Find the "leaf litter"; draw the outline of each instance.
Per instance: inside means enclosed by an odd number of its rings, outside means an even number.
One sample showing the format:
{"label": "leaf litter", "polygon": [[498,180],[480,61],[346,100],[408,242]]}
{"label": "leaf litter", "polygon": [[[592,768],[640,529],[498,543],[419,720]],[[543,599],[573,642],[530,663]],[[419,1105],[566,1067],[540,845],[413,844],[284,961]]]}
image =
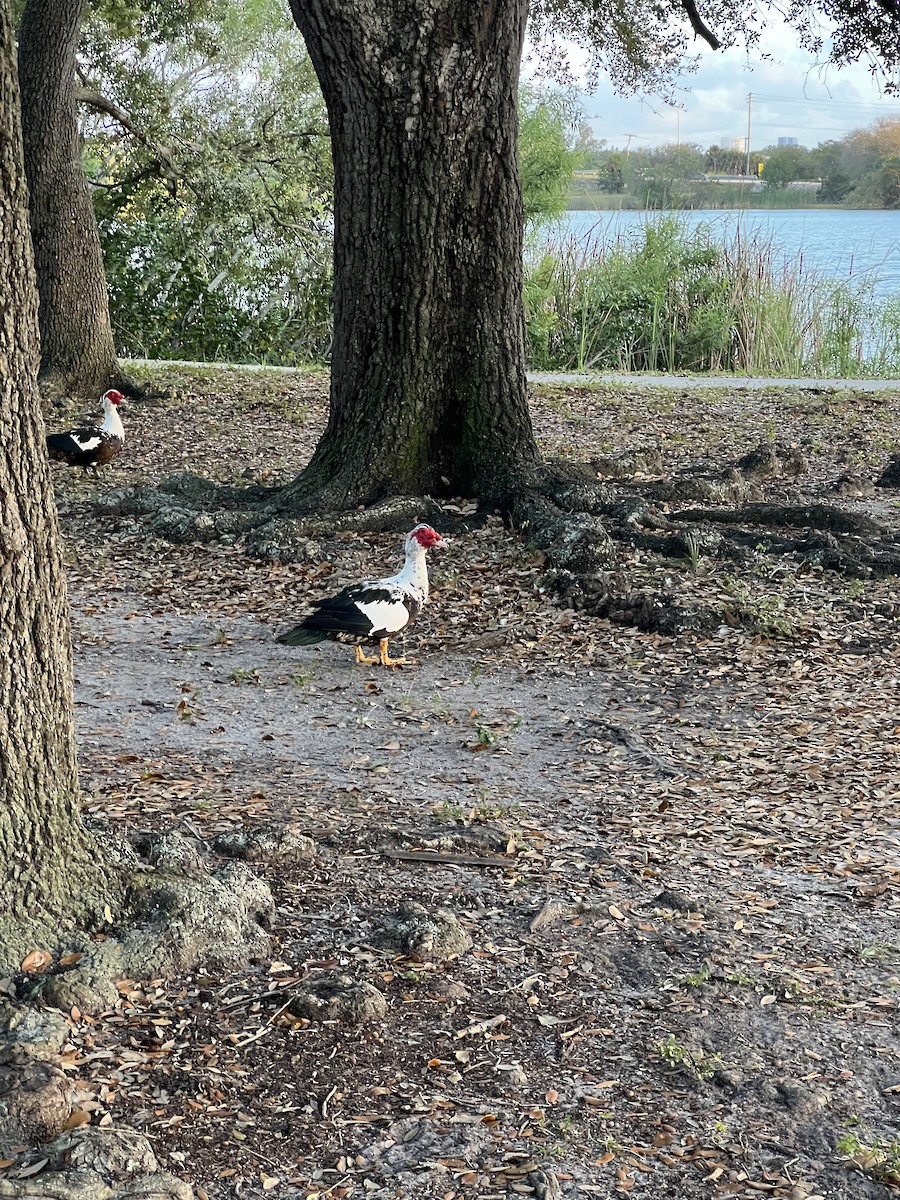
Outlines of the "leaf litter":
{"label": "leaf litter", "polygon": [[[404,641],[421,666],[389,673],[357,668],[337,645],[296,654],[272,642],[315,594],[394,561],[397,535],[339,534],[323,561],[285,565],[248,559],[237,540],[180,547],[154,538],[138,520],[94,511],[94,486],[60,473],[58,493],[66,541],[76,645],[77,705],[85,810],[127,833],[150,825],[178,830],[211,856],[218,837],[279,827],[313,838],[313,859],[254,863],[278,898],[270,959],[227,977],[201,973],[170,981],[122,980],[116,1008],[89,1018],[74,1010],[62,1062],[77,1086],[76,1121],[133,1125],[151,1136],[160,1161],[211,1200],[266,1191],[285,1197],[564,1195],[675,1197],[879,1197],[894,1188],[900,1082],[900,997],[897,586],[895,579],[853,580],[771,559],[746,581],[760,618],[757,630],[724,621],[717,634],[662,637],[554,606],[543,559],[493,517],[454,532],[453,552],[434,563],[434,600]],[[669,469],[735,459],[767,434],[805,447],[804,498],[823,499],[846,466],[874,477],[895,441],[900,397],[555,388],[534,396],[535,423],[546,449],[564,455],[661,452]],[[321,378],[171,371],[172,395],[132,406],[128,448],[103,486],[157,481],[182,468],[228,482],[283,482],[303,467],[325,418],[325,386]],[[453,911],[474,945],[446,962],[397,953],[379,941],[383,923],[407,902]],[[388,1003],[385,1019],[360,1025],[293,1014],[290,998],[307,984],[338,975],[377,989]],[[655,561],[637,553],[621,568],[646,584],[728,609],[736,587],[718,564]],[[839,501],[897,526],[896,491]],[[16,1158],[0,1169],[14,1175],[34,1164]],[[773,485],[796,500],[798,480]]]}

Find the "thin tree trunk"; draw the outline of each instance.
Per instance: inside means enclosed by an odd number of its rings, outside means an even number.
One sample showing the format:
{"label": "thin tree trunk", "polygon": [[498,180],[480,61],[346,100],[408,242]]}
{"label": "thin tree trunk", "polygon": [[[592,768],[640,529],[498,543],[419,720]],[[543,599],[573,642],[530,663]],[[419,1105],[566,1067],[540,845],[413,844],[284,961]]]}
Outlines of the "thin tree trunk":
{"label": "thin tree trunk", "polygon": [[335,320],[329,424],[308,469],[285,493],[287,506],[322,491],[328,504],[354,504],[397,493],[494,494],[538,458],[526,400],[522,290],[522,203],[518,176],[516,96],[528,0],[304,0],[291,0],[293,15],[306,40],[328,106],[335,172]]}
{"label": "thin tree trunk", "polygon": [[22,103],[22,127],[30,201],[30,219],[40,304],[39,315],[41,345],[40,377],[45,390],[97,396],[109,386],[129,386],[118,365],[110,322],[107,288],[97,226],[83,169],[75,99],[75,60],[84,0],[26,0],[19,36],[19,75]]}
{"label": "thin tree trunk", "polygon": [[101,869],[79,816],[72,699],[72,665],[64,575],[42,421],[36,392],[37,346],[37,305],[28,226],[27,197],[21,145],[13,29],[7,0],[0,0],[0,263],[0,294],[5,298],[6,318],[0,321],[0,864],[0,971],[7,972],[30,947],[55,943],[62,931],[90,913]]}

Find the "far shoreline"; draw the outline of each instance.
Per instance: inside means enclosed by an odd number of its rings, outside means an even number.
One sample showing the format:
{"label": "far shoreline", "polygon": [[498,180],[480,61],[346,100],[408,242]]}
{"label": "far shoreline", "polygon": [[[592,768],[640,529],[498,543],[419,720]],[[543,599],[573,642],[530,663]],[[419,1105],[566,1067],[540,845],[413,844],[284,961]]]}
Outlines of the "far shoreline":
{"label": "far shoreline", "polygon": [[765,203],[733,203],[717,205],[704,204],[657,207],[628,203],[611,204],[597,203],[594,197],[575,197],[568,200],[564,212],[584,212],[613,213],[622,211],[672,214],[701,211],[719,212],[740,211],[823,211],[852,213],[869,212],[900,212],[900,209],[865,206],[852,206],[824,203]]}

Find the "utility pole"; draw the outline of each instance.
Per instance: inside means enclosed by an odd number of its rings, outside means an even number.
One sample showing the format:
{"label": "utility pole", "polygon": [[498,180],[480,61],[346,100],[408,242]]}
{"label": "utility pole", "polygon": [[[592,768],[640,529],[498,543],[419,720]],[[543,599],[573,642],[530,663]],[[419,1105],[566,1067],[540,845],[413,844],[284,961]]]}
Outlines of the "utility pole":
{"label": "utility pole", "polygon": [[750,167],[751,163],[751,145],[752,123],[752,91],[748,95],[746,149],[746,167],[745,172],[748,177],[751,173]]}
{"label": "utility pole", "polygon": [[630,151],[630,147],[632,139],[636,136],[632,133],[628,133],[625,135],[627,139],[626,152],[626,158],[628,158]]}
{"label": "utility pole", "polygon": [[676,109],[676,147],[680,149],[680,123],[682,106],[677,104]]}

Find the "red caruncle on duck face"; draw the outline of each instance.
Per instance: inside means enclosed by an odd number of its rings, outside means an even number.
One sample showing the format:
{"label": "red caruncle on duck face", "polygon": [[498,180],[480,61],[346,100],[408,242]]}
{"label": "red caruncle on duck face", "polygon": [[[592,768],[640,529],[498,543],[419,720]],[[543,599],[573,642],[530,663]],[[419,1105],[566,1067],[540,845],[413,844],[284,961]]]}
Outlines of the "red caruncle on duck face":
{"label": "red caruncle on duck face", "polygon": [[447,542],[431,526],[423,524],[418,526],[411,532],[410,537],[416,540],[426,549],[441,549],[446,548]]}

